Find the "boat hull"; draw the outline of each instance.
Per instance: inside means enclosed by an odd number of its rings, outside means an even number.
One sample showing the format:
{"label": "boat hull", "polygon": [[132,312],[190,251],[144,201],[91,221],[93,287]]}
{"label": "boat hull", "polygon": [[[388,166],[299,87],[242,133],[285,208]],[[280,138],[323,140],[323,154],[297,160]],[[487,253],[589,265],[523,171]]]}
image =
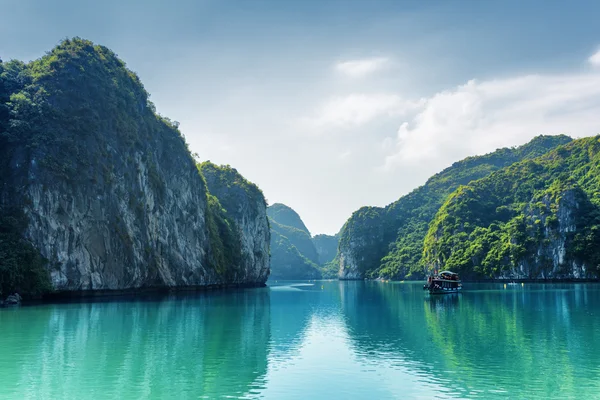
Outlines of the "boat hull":
{"label": "boat hull", "polygon": [[459,288],[446,288],[426,289],[428,290],[430,294],[443,294],[460,293],[462,289],[462,287],[457,287]]}

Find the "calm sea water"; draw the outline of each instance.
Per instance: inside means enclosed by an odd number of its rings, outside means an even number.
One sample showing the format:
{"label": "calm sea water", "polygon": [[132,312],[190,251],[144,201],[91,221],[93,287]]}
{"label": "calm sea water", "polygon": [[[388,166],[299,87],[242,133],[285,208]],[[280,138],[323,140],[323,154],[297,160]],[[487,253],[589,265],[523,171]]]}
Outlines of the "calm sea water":
{"label": "calm sea water", "polygon": [[273,283],[268,288],[132,299],[45,305],[0,310],[0,399],[32,399],[261,398],[281,399],[384,398],[600,398],[600,286],[595,284],[540,285],[465,284],[465,292],[458,295],[428,296],[418,283],[333,282]]}

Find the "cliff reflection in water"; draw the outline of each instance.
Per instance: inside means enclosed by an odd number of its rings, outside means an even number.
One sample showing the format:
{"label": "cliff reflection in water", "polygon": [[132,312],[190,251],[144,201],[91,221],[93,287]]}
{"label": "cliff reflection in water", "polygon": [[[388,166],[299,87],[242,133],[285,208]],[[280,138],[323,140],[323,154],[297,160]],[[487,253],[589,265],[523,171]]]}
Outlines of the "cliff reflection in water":
{"label": "cliff reflection in water", "polygon": [[193,294],[148,301],[114,301],[64,304],[30,307],[0,312],[0,355],[0,385],[3,394],[11,398],[153,398],[212,398],[229,395],[238,397],[264,385],[270,336],[270,305],[269,292],[267,288],[225,293]]}
{"label": "cliff reflection in water", "polygon": [[429,296],[419,283],[343,282],[290,283],[258,289],[183,295],[140,301],[109,300],[102,302],[55,304],[0,310],[0,398],[118,399],[125,398],[208,398],[229,397],[286,399],[377,398],[596,398],[600,388],[600,342],[596,339],[600,328],[600,285],[588,284],[506,286],[499,284],[466,285],[464,294]]}
{"label": "cliff reflection in water", "polygon": [[367,362],[407,368],[425,381],[439,384],[444,395],[466,397],[514,396],[518,398],[575,397],[599,392],[600,384],[596,378],[600,372],[597,356],[600,352],[600,343],[595,338],[595,333],[600,332],[600,319],[592,315],[600,302],[600,291],[597,285],[534,285],[526,287],[517,286],[504,288],[502,284],[471,285],[471,290],[458,295],[445,295],[431,296],[423,293],[419,284],[387,284],[359,282],[343,291],[342,303],[349,334],[357,353]]}

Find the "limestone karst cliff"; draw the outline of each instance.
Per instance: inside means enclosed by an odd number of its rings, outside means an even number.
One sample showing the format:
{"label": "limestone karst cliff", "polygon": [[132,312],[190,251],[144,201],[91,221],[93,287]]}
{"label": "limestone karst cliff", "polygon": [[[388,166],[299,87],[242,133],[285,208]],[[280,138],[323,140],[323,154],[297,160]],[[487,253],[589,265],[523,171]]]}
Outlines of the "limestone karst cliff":
{"label": "limestone karst cliff", "polygon": [[[236,169],[229,166],[218,166],[209,162],[205,162],[199,165],[199,169],[206,181],[210,194],[215,196],[225,211],[226,215],[223,225],[214,227],[221,230],[218,237],[225,237],[236,244],[226,244],[225,248],[235,248],[239,250],[223,256],[235,255],[238,260],[226,263],[233,274],[238,274],[237,280],[259,281],[268,277],[269,273],[270,228],[266,212],[267,207],[264,195],[256,185],[246,180]],[[227,230],[227,235],[223,234]]]}
{"label": "limestone karst cliff", "polygon": [[[0,72],[0,204],[2,215],[0,233],[20,245],[9,248],[0,247],[0,271],[4,271],[0,291],[20,290],[29,284],[30,271],[47,271],[51,288],[57,290],[76,291],[227,284],[263,285],[268,276],[268,233],[264,232],[266,216],[262,194],[252,202],[244,203],[244,212],[256,216],[251,220],[239,216],[242,241],[238,247],[217,229],[226,218],[217,198],[209,193],[176,123],[158,114],[138,77],[110,49],[77,38],[67,39],[40,59],[27,64],[16,61],[3,63]],[[239,262],[233,266],[223,254],[232,253]]]}

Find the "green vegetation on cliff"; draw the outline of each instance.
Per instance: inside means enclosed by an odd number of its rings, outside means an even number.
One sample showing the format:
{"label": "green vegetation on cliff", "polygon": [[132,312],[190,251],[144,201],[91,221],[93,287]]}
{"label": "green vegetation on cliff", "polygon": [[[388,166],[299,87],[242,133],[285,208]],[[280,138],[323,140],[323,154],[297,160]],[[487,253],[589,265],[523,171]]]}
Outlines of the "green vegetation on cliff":
{"label": "green vegetation on cliff", "polygon": [[[25,297],[38,296],[50,290],[51,286],[48,271],[46,270],[47,260],[22,235],[27,225],[27,220],[23,214],[22,210],[0,203],[0,301],[9,294],[18,293]],[[0,184],[6,183],[2,176],[8,175],[9,167],[8,149],[10,140],[9,131],[11,123],[10,115],[13,111],[10,102],[11,94],[21,86],[18,76],[25,64],[15,61],[5,64],[0,59]]]}
{"label": "green vegetation on cliff", "polygon": [[268,215],[271,220],[277,221],[280,225],[294,228],[299,231],[303,232],[310,238],[311,234],[298,214],[291,208],[283,204],[279,203],[274,204],[270,205],[267,211]]}
{"label": "green vegetation on cliff", "polygon": [[527,144],[516,148],[504,148],[483,156],[470,157],[458,162],[431,178],[422,186],[384,208],[374,207],[364,207],[355,212],[341,230],[339,256],[344,255],[345,262],[344,268],[349,269],[348,275],[374,278],[380,276],[385,278],[400,279],[407,277],[418,278],[423,274],[424,266],[422,261],[423,243],[430,222],[449,194],[460,186],[484,177],[495,171],[519,161],[536,157],[560,145],[571,141],[568,136],[538,136]]}
{"label": "green vegetation on cliff", "polygon": [[243,203],[241,199],[253,203],[258,203],[266,207],[266,201],[262,192],[257,185],[247,180],[234,168],[229,165],[218,165],[214,164],[209,161],[205,161],[197,165],[200,172],[206,180],[211,193],[218,197],[219,201],[229,214],[236,217],[241,217],[243,213]]}
{"label": "green vegetation on cliff", "polygon": [[424,263],[440,268],[456,270],[466,276],[478,277],[519,276],[535,278],[562,277],[596,277],[600,269],[600,177],[600,136],[573,141],[538,158],[523,161],[502,169],[484,178],[460,187],[451,195],[440,209],[430,226],[425,242]]}
{"label": "green vegetation on cliff", "polygon": [[[263,264],[263,260],[268,254],[263,255],[261,249],[268,245],[269,237],[269,225],[266,213],[266,201],[262,192],[258,186],[244,178],[236,169],[228,165],[215,165],[208,160],[197,165],[199,171],[205,180],[210,193],[207,198],[210,211],[207,221],[209,228],[211,246],[214,266],[221,275],[232,278],[236,271],[243,270],[240,266],[245,263],[249,264],[246,269],[251,269]],[[247,248],[243,248],[242,241],[242,236],[244,229],[247,224],[254,224],[253,237],[247,244]],[[264,259],[264,264],[268,265],[268,259]],[[260,240],[264,236],[265,244]]]}
{"label": "green vegetation on cliff", "polygon": [[[0,217],[0,288],[1,292],[20,291],[22,295],[37,294],[48,289],[45,279],[38,278],[42,272],[65,290],[78,290],[165,285],[171,286],[216,283],[243,282],[244,276],[238,270],[241,257],[239,234],[234,227],[237,210],[231,203],[240,189],[251,201],[265,199],[257,188],[225,168],[221,179],[228,182],[217,198],[209,193],[176,122],[158,114],[139,78],[110,49],[79,38],[65,40],[41,58],[26,64],[19,61],[0,63]],[[268,229],[266,229],[264,254],[265,262],[264,275],[256,280],[266,279],[268,268]],[[49,261],[44,269],[42,253]],[[18,283],[21,276],[27,283]],[[250,207],[245,211],[258,212]],[[82,252],[90,257],[79,257]]]}
{"label": "green vegetation on cliff", "polygon": [[210,243],[210,256],[209,260],[211,265],[223,279],[232,279],[236,268],[240,265],[241,259],[241,251],[240,238],[236,226],[235,221],[229,217],[227,212],[222,206],[217,197],[207,193],[208,204],[206,221],[208,228]]}
{"label": "green vegetation on cliff", "polygon": [[281,234],[277,222],[271,221],[271,272],[270,279],[294,280],[317,279],[321,278],[321,274],[318,265],[305,257],[292,242],[289,238]]}

